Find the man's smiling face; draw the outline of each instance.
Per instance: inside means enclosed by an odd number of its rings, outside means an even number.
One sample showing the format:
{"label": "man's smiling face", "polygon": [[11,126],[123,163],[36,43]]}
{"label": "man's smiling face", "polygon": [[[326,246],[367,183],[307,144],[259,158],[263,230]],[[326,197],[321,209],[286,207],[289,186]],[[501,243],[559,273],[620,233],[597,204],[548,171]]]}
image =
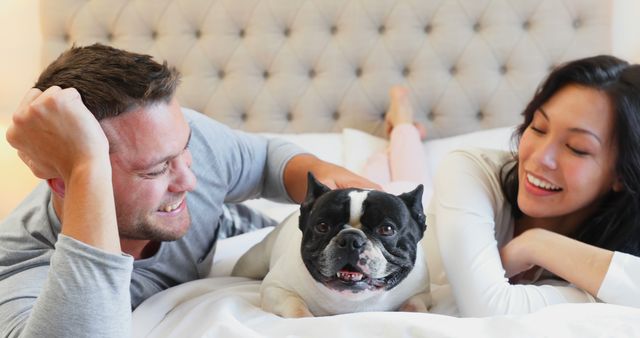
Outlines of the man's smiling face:
{"label": "man's smiling face", "polygon": [[175,240],[183,236],[189,228],[190,218],[186,202],[186,193],[195,189],[196,179],[190,168],[192,159],[188,146],[191,130],[183,115],[177,100],[173,99],[169,104],[162,102],[100,121],[110,143],[110,155],[118,225],[121,239],[164,241]]}

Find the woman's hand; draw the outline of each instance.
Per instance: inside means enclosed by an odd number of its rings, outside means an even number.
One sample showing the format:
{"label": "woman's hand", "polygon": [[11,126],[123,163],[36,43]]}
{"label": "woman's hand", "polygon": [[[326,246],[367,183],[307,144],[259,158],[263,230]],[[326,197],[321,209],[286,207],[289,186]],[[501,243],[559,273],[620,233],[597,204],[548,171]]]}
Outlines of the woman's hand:
{"label": "woman's hand", "polygon": [[591,294],[596,296],[609,267],[613,255],[612,251],[590,245],[551,231],[539,228],[534,228],[524,232],[507,243],[500,251],[503,266],[508,277],[512,277],[535,266],[539,266],[547,270]]}
{"label": "woman's hand", "polygon": [[503,247],[500,251],[501,260],[506,273],[506,277],[510,279],[519,274],[529,270],[534,266],[533,260],[531,256],[532,240],[531,231],[527,231],[514,238]]}

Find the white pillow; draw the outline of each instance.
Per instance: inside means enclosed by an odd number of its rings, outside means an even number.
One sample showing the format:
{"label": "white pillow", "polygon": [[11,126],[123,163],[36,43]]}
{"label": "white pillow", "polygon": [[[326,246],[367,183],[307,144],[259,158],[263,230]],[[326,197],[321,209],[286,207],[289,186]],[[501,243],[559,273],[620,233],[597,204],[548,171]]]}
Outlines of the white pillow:
{"label": "white pillow", "polygon": [[510,146],[511,136],[516,126],[505,127],[485,130],[446,138],[432,140],[425,142],[425,150],[429,162],[428,165],[430,177],[433,177],[439,164],[446,154],[457,149],[474,147],[477,148],[483,148],[503,150],[509,150]]}
{"label": "white pillow", "polygon": [[388,140],[374,136],[363,131],[349,128],[345,128],[342,133],[343,159],[344,167],[356,173],[362,173],[365,165],[370,157],[375,153],[384,151],[388,145]]}
{"label": "white pillow", "polygon": [[[515,126],[506,127],[484,130],[466,134],[445,138],[432,140],[424,142],[424,148],[427,159],[428,177],[431,178],[437,167],[445,155],[455,149],[470,147],[475,147],[495,149],[508,150],[510,146],[510,141],[511,135]],[[362,131],[347,128],[343,130],[343,160],[345,167],[357,173],[361,173],[369,157],[375,153],[380,151],[384,151],[388,145],[388,140],[374,136]]]}
{"label": "white pillow", "polygon": [[299,146],[305,150],[315,155],[322,160],[333,163],[338,165],[342,165],[343,157],[343,148],[342,133],[311,133],[289,134],[267,133],[262,133],[263,136],[270,138],[278,138],[286,140]]}

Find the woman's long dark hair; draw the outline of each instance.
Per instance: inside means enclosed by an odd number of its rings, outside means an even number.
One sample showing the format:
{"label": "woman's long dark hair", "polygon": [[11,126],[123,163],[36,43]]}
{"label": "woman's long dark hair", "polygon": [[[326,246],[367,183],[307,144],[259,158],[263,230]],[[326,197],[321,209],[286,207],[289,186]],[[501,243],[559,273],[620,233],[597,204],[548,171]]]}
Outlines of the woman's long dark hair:
{"label": "woman's long dark hair", "polygon": [[[515,130],[512,139],[516,150],[523,133],[532,121],[535,112],[559,90],[568,84],[576,84],[599,90],[608,96],[615,114],[613,132],[613,139],[617,153],[615,171],[623,186],[622,192],[609,191],[598,208],[570,237],[606,249],[625,252],[640,256],[640,77],[640,65],[630,65],[626,62],[612,56],[602,55],[569,62],[553,70],[537,90],[533,98],[523,112],[524,122]],[[516,219],[524,216],[517,203],[518,187],[518,156],[514,149],[513,159],[502,167],[502,190],[511,206],[513,215]]]}

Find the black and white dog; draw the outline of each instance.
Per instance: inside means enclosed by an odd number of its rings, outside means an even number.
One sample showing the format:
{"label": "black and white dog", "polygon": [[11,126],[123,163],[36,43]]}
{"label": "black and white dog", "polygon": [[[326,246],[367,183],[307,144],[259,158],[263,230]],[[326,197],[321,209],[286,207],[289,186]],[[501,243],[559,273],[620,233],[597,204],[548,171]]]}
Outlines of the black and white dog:
{"label": "black and white dog", "polygon": [[259,279],[264,278],[261,288],[262,304],[263,309],[284,317],[319,316],[364,311],[388,311],[393,310],[427,312],[431,302],[428,268],[420,243],[426,228],[421,199],[423,188],[420,184],[415,190],[397,196],[383,192],[357,189],[329,189],[309,174],[307,196],[299,211],[290,216],[264,239],[242,256],[234,268],[233,275]]}

